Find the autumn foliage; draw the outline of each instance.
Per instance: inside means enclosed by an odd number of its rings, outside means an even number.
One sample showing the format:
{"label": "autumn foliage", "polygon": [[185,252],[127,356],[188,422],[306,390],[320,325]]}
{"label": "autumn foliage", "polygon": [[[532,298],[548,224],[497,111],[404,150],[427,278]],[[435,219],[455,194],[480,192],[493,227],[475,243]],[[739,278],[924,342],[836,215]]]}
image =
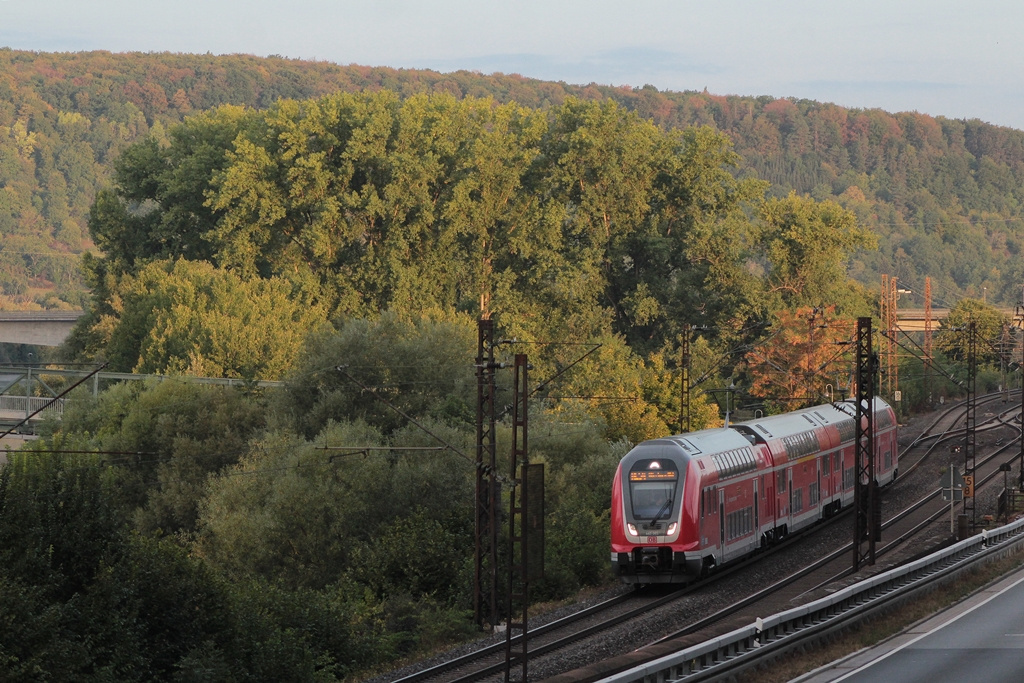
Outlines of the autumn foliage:
{"label": "autumn foliage", "polygon": [[853,371],[852,356],[856,331],[854,320],[837,318],[834,306],[822,307],[804,307],[777,312],[775,323],[768,338],[746,353],[745,362],[751,382],[750,395],[762,398],[777,409],[793,409],[849,395]]}

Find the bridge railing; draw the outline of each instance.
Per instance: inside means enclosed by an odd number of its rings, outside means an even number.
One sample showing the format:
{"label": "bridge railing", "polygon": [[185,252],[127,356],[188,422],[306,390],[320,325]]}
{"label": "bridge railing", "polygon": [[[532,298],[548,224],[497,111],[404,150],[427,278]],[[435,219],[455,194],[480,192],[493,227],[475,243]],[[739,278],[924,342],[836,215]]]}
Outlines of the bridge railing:
{"label": "bridge railing", "polygon": [[[40,384],[53,394],[57,393],[52,386],[60,388],[75,381],[88,378],[83,390],[98,396],[100,389],[115,383],[127,381],[170,381],[240,387],[276,388],[284,386],[284,381],[254,380],[250,381],[234,378],[216,378],[104,372],[70,368],[57,368],[38,365],[0,365],[0,375],[7,383],[5,391],[12,392],[0,394],[0,423],[10,426],[11,420],[19,421],[43,409],[33,420],[49,417],[62,418],[65,406],[65,398],[54,401],[52,396],[31,396]],[[55,377],[63,378],[64,382],[53,383]]]}
{"label": "bridge railing", "polygon": [[51,416],[62,416],[64,408],[64,399],[54,400],[48,397],[22,396],[3,394],[0,398],[0,411],[9,412],[14,412],[28,416],[52,401],[52,405],[48,406],[40,413],[38,417]]}

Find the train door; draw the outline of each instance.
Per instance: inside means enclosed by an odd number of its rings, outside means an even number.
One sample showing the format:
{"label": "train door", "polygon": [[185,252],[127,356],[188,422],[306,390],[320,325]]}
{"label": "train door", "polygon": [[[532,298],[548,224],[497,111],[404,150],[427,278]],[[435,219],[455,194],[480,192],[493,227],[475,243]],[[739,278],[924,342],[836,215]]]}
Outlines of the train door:
{"label": "train door", "polygon": [[841,467],[837,467],[838,457],[838,451],[826,455],[826,480],[828,481],[829,493],[829,509],[834,512],[839,505],[837,502],[839,500],[840,484],[838,484],[837,473],[841,471]]}
{"label": "train door", "polygon": [[827,454],[818,458],[819,478],[819,504],[822,510],[826,509],[830,492],[829,484],[830,480],[829,476],[828,465],[830,461],[830,455]]}
{"label": "train door", "polygon": [[790,519],[792,522],[792,517],[794,513],[794,498],[793,475],[793,468],[789,466],[786,470],[786,476],[788,492],[788,507]]}
{"label": "train door", "polygon": [[815,491],[813,497],[812,504],[816,506],[818,510],[817,518],[824,517],[821,513],[823,506],[821,499],[822,495],[822,465],[821,458],[815,458],[816,470],[816,476]]}
{"label": "train door", "polygon": [[893,450],[891,445],[891,441],[888,434],[883,435],[882,454],[883,477],[878,478],[882,481],[889,482],[894,466]]}
{"label": "train door", "polygon": [[753,527],[755,535],[755,546],[760,546],[760,517],[759,512],[760,508],[759,489],[759,484],[758,477],[754,477],[753,482],[753,515],[754,513]]}
{"label": "train door", "polygon": [[725,488],[723,487],[718,490],[719,498],[720,536],[720,545],[722,557],[722,560],[725,561],[726,554],[725,550],[726,546],[726,525],[725,502]]}
{"label": "train door", "polygon": [[787,483],[788,469],[783,467],[776,471],[776,519],[775,524],[777,531],[776,536],[780,539],[784,536],[787,530],[790,513],[787,503],[788,498]]}

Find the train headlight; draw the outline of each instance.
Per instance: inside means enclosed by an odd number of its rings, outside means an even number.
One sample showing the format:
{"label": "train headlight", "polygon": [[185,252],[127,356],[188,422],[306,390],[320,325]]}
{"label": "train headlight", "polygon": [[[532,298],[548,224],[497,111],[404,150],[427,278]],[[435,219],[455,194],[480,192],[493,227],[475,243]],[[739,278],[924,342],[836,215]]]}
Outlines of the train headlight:
{"label": "train headlight", "polygon": [[673,522],[669,526],[667,530],[667,535],[671,536],[672,535],[676,532],[677,527],[677,523]]}
{"label": "train headlight", "polygon": [[638,536],[639,535],[637,529],[635,525],[631,523],[627,523],[627,529],[630,535],[634,536]]}

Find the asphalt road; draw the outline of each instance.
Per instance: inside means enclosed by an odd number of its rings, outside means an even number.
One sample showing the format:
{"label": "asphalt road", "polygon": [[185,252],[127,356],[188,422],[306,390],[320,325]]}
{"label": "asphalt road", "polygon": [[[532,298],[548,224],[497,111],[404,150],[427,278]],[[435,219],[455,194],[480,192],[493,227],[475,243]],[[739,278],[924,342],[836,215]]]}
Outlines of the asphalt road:
{"label": "asphalt road", "polygon": [[1024,570],[1019,570],[951,607],[874,647],[856,653],[797,679],[801,683],[829,683],[836,681],[855,683],[965,683],[980,681],[991,683],[1024,681]]}

